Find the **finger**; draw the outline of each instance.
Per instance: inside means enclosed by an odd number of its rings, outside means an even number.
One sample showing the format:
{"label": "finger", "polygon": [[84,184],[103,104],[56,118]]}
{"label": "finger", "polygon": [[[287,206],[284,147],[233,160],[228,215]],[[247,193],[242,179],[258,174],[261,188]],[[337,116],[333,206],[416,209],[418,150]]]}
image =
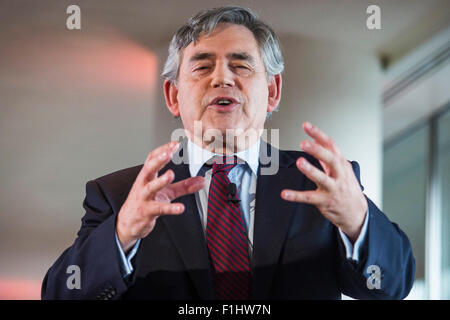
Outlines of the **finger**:
{"label": "finger", "polygon": [[156,211],[153,215],[157,217],[159,216],[166,215],[177,215],[183,213],[185,209],[184,205],[181,203],[157,203]]}
{"label": "finger", "polygon": [[172,141],[170,142],[158,147],[150,152],[149,153],[146,158],[144,165],[148,162],[153,158],[160,154],[164,151],[166,151],[170,150],[175,142],[176,141]]}
{"label": "finger", "polygon": [[325,148],[319,144],[311,141],[310,141],[305,140],[301,142],[301,148],[309,154],[313,156],[317,159],[322,161],[328,165],[333,169],[338,170],[338,162],[336,161],[337,157],[337,155],[336,155],[329,150]]}
{"label": "finger", "polygon": [[145,199],[153,199],[160,190],[164,188],[168,185],[174,180],[175,176],[172,170],[168,169],[164,174],[157,178],[148,182],[145,186],[143,195]]}
{"label": "finger", "polygon": [[331,150],[336,153],[340,155],[340,151],[333,139],[326,134],[317,127],[308,122],[304,122],[303,127],[304,131],[318,143],[324,147]]}
{"label": "finger", "polygon": [[323,197],[321,193],[317,191],[297,191],[288,189],[284,189],[281,193],[281,198],[287,201],[294,202],[304,203],[313,205],[317,206],[321,204],[323,201]]}
{"label": "finger", "polygon": [[196,192],[204,188],[205,184],[205,179],[200,176],[192,177],[175,183],[168,186],[164,191],[164,193],[170,201],[171,201],[184,195],[191,194]]}
{"label": "finger", "polygon": [[174,151],[178,148],[179,144],[176,140],[174,140],[170,142],[158,147],[150,152],[147,158],[147,160],[150,160],[152,158],[157,157],[160,153],[165,152]]}
{"label": "finger", "polygon": [[329,176],[333,175],[332,174],[330,168],[327,164],[320,160],[319,161],[319,162],[322,168],[326,175],[327,174]]}
{"label": "finger", "polygon": [[172,140],[172,142],[157,148],[149,154],[139,175],[139,179],[141,179],[142,183],[146,183],[156,178],[158,173],[171,159],[172,155],[176,150],[178,146],[178,142]]}
{"label": "finger", "polygon": [[306,159],[301,157],[297,160],[296,164],[299,170],[303,173],[319,187],[321,187],[327,190],[331,190],[333,188],[334,184],[334,180],[322,171],[310,164]]}

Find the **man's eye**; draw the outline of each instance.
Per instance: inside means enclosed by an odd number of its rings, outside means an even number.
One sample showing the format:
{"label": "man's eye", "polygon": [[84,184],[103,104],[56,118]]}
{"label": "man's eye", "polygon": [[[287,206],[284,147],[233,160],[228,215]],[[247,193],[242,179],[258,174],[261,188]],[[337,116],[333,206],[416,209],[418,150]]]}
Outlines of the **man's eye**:
{"label": "man's eye", "polygon": [[234,71],[240,75],[249,75],[252,71],[253,70],[249,67],[245,65],[235,65],[232,67]]}
{"label": "man's eye", "polygon": [[200,66],[202,67],[198,67],[193,70],[195,71],[200,71],[207,70],[211,67],[207,66]]}

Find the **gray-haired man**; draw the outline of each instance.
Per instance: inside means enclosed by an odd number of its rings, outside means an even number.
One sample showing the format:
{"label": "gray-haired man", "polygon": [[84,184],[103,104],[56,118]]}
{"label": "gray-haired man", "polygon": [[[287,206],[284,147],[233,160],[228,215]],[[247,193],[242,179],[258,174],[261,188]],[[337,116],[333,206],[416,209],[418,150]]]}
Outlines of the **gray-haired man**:
{"label": "gray-haired man", "polygon": [[[84,206],[86,211],[77,240],[56,262],[47,273],[42,289],[43,298],[83,299],[87,298],[108,299],[128,298],[171,299],[340,299],[342,293],[357,298],[402,299],[409,293],[413,282],[415,266],[410,245],[406,235],[383,214],[363,193],[359,181],[359,166],[347,161],[331,138],[307,121],[302,127],[313,140],[300,143],[305,152],[279,151],[259,139],[267,116],[277,108],[281,97],[283,60],[276,34],[249,10],[238,7],[225,7],[200,12],[177,31],[170,45],[168,58],[163,72],[166,104],[172,115],[181,118],[187,137],[182,143],[172,142],[151,151],[143,166],[125,169],[89,182]],[[67,285],[68,277],[66,270],[71,265],[78,265],[82,273],[80,289]],[[264,165],[260,154],[276,155],[278,171],[272,175],[261,174]],[[183,154],[186,163],[177,164],[173,160],[174,153]]]}

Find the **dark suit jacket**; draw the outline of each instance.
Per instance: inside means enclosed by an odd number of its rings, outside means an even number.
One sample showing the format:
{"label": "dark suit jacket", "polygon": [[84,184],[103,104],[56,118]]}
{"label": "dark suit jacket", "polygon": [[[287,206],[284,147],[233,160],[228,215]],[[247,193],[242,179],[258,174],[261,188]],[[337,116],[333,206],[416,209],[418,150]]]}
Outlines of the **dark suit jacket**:
{"label": "dark suit jacket", "polygon": [[[344,247],[337,228],[325,218],[314,206],[288,202],[281,199],[280,192],[285,188],[301,190],[316,189],[315,184],[303,175],[294,164],[300,156],[306,157],[313,165],[320,167],[317,160],[302,152],[294,151],[279,151],[279,172],[275,175],[258,175],[256,197],[252,267],[253,287],[253,299],[341,299],[341,293],[358,299],[402,299],[409,293],[413,283],[415,271],[415,263],[408,237],[393,223],[368,199],[370,217],[367,232],[358,262],[346,259]],[[117,215],[129,192],[132,185],[142,166],[137,166],[116,172],[88,182],[86,186],[86,197],[83,205],[86,211],[76,240],[57,260],[48,271],[42,285],[42,299],[215,299],[206,243],[194,195],[187,195],[175,200],[184,203],[186,210],[181,216],[163,216],[158,219],[153,231],[142,240],[137,255],[133,258],[134,272],[129,278],[123,279],[120,269],[120,260],[115,238],[115,223]],[[67,268],[72,264],[81,267],[81,289],[69,289],[67,285]],[[381,271],[381,289],[368,289],[369,265],[378,265]],[[161,172],[172,168],[177,181],[190,177],[188,164],[176,165],[170,162]],[[354,172],[359,180],[359,165],[352,161]],[[268,148],[268,144],[262,143],[260,148]],[[260,168],[270,165],[260,164]]]}

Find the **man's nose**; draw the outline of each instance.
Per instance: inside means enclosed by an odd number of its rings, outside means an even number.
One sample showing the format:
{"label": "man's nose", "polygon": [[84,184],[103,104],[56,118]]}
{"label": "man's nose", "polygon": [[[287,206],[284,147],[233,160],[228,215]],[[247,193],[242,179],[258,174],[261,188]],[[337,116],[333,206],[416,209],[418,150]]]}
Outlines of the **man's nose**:
{"label": "man's nose", "polygon": [[220,87],[231,87],[235,85],[234,76],[234,74],[225,63],[220,63],[222,64],[217,64],[212,75],[212,77],[211,86],[215,88]]}

